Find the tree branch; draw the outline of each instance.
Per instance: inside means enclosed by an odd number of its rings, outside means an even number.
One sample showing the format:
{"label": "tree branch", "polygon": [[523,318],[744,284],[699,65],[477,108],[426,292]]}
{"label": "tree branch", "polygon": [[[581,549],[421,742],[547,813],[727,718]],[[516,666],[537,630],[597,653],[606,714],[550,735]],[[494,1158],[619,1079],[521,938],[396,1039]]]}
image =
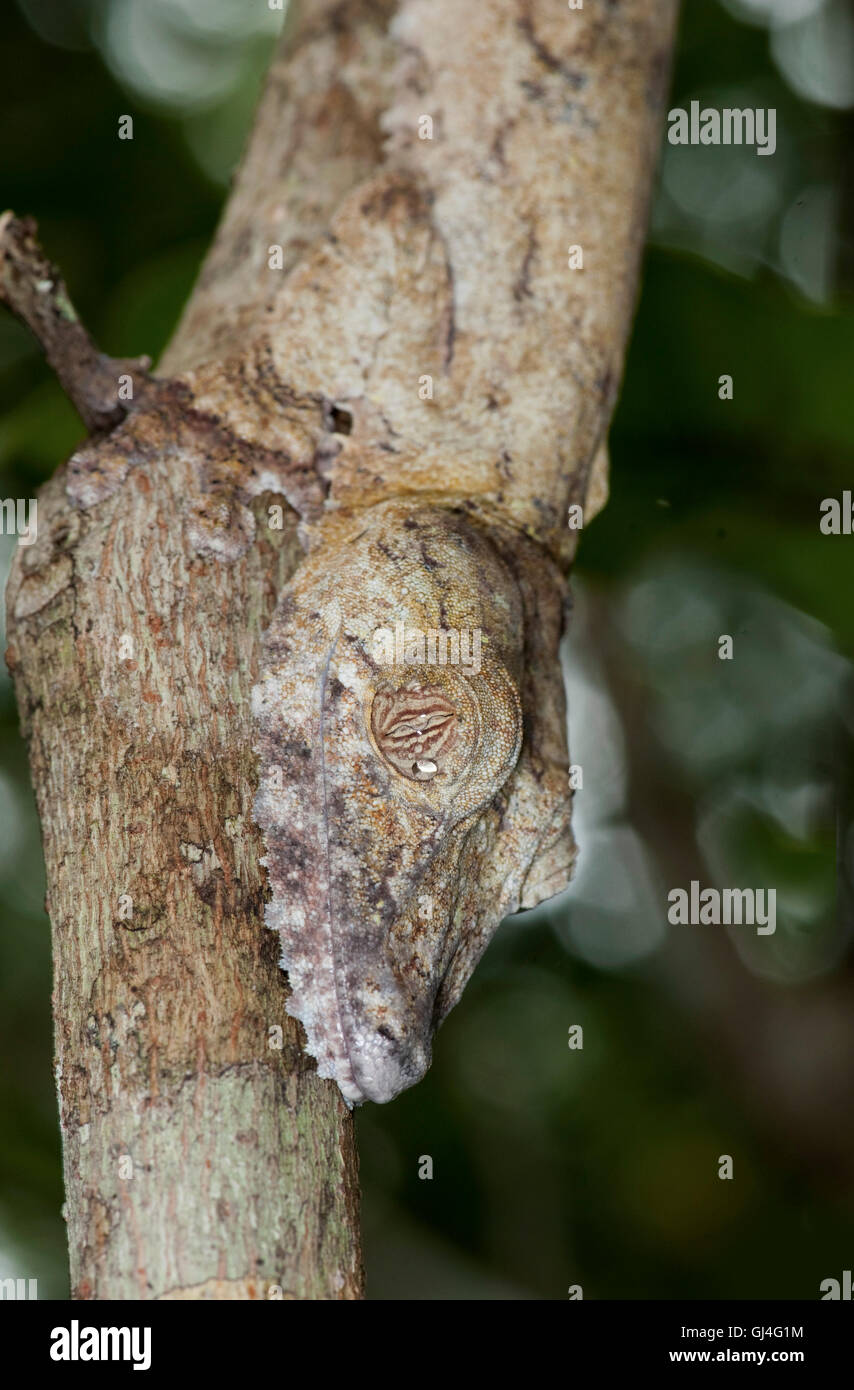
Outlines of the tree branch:
{"label": "tree branch", "polygon": [[[125,373],[135,378],[142,386],[151,363],[150,358],[114,359],[98,352],[78,318],[60,273],[44,256],[36,240],[36,227],[32,219],[18,219],[8,212],[0,216],[0,299],[36,336],[48,361],[90,433],[106,432],[123,419],[127,409],[118,398],[119,380]],[[138,385],[133,394],[139,398]]]}
{"label": "tree branch", "polygon": [[[565,506],[585,501],[589,515],[602,499],[604,479],[593,477],[622,365],[650,183],[675,6],[658,0],[560,14],[536,0],[503,0],[484,16],[448,0],[313,0],[295,31],[295,49],[274,60],[251,140],[222,224],[158,377],[126,413],[114,402],[117,365],[100,356],[66,308],[62,282],[41,260],[28,226],[3,221],[3,295],[39,336],[65,387],[96,434],[41,491],[37,541],[18,554],[7,590],[10,669],[12,669],[40,808],[55,959],[56,1052],[75,1297],[355,1297],[361,1296],[353,1121],[332,1080],[319,1080],[299,1025],[286,1015],[287,991],[273,934],[264,928],[268,889],[302,996],[337,971],[338,999],[360,997],[377,984],[363,966],[372,951],[410,949],[418,933],[405,932],[413,881],[433,872],[438,917],[450,913],[454,957],[383,963],[381,1003],[399,1010],[404,1050],[355,1070],[350,1096],[383,1098],[412,1081],[428,1055],[430,1028],[456,999],[501,912],[556,890],[570,860],[563,701],[554,655],[560,631],[562,583],[553,558],[568,554]],[[316,799],[315,663],[352,615],[363,625],[409,592],[425,625],[446,611],[462,626],[481,615],[490,642],[483,684],[442,688],[447,720],[462,718],[457,742],[428,762],[435,784],[421,785],[414,810],[396,791],[374,800],[373,838],[359,821],[369,785],[376,791],[396,772],[355,705],[332,680],[320,724],[341,729],[340,760],[322,775],[360,777],[360,797]],[[287,695],[263,729],[262,758],[270,751],[287,771],[283,797],[262,804],[266,848],[252,810],[258,781],[251,689]],[[347,907],[347,967],[324,958],[334,893],[322,873],[365,870]],[[441,859],[419,869],[417,827],[444,826]],[[351,1063],[353,1040],[326,1034],[321,1075]],[[584,272],[566,269],[567,242],[584,245]],[[449,811],[441,779],[458,773],[463,790]],[[388,860],[392,839],[376,827],[407,829],[400,857]],[[439,139],[419,141],[417,123],[430,113]],[[314,983],[300,951],[320,942]],[[320,822],[331,848],[324,859],[311,828]],[[417,392],[422,377],[437,387],[429,404]],[[421,993],[404,999],[406,980],[421,979]]]}

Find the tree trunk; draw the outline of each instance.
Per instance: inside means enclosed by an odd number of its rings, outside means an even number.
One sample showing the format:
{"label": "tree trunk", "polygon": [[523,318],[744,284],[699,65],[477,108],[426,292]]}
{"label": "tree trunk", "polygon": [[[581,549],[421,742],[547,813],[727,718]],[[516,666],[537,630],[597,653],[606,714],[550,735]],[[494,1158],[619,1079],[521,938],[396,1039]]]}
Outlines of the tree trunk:
{"label": "tree trunk", "polygon": [[[359,394],[346,386],[353,355],[410,345],[409,378],[431,370],[453,384],[459,438],[467,439],[466,390],[493,400],[481,451],[438,485],[487,497],[502,436],[531,475],[521,495],[506,465],[508,507],[522,528],[545,516],[544,548],[566,556],[565,505],[577,500],[590,516],[604,498],[604,477],[591,472],[614,400],[631,310],[675,11],[662,0],[629,0],[562,12],[537,0],[483,7],[419,0],[312,0],[289,47],[274,58],[250,143],[211,252],[160,371],[194,377],[195,400],[183,386],[162,392],[131,363],[108,364],[85,351],[53,283],[49,324],[31,289],[45,280],[11,223],[0,234],[5,256],[4,299],[32,324],[97,438],[42,489],[36,542],[19,550],[8,590],[9,652],[42,822],[54,956],[56,1049],[73,1291],[77,1298],[354,1298],[362,1295],[353,1119],[332,1080],[319,1080],[286,1004],[275,936],[265,927],[264,843],[252,816],[257,779],[250,697],[277,597],[302,558],[293,509],[278,532],[264,524],[270,502],[318,503],[311,479],[322,479],[339,426],[336,402],[346,396],[356,449],[365,419],[378,440],[383,381]],[[418,238],[433,199],[439,209],[428,242],[440,244],[451,307],[435,337],[433,291],[400,316],[388,308],[410,270],[409,230]],[[125,373],[137,392],[118,463],[94,374],[112,383]],[[233,476],[246,460],[249,442],[266,459],[265,485],[236,494]],[[366,445],[338,494],[348,506],[374,484]],[[331,265],[326,297],[314,249],[351,239],[356,251]],[[227,358],[230,414],[204,405]],[[354,204],[328,236],[336,209],[363,183],[372,196]],[[438,139],[417,143],[420,114],[432,112]],[[402,165],[411,164],[425,196],[406,193]],[[585,270],[567,270],[567,247],[582,244]],[[411,467],[412,488],[437,487],[425,454],[425,480]],[[257,346],[265,331],[277,368],[268,370]],[[272,290],[269,250],[283,248]],[[518,317],[502,320],[504,294]]]}

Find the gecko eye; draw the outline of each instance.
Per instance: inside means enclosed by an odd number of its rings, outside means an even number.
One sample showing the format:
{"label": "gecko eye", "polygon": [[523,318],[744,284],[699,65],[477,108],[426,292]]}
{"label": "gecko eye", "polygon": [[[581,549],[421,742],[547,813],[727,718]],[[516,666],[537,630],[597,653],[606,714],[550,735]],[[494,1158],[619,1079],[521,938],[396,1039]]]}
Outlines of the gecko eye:
{"label": "gecko eye", "polygon": [[414,681],[399,689],[388,687],[379,689],[374,698],[371,711],[371,727],[377,748],[399,773],[415,781],[430,781],[444,768],[448,756],[458,743],[460,719],[455,705],[441,686],[427,686]]}

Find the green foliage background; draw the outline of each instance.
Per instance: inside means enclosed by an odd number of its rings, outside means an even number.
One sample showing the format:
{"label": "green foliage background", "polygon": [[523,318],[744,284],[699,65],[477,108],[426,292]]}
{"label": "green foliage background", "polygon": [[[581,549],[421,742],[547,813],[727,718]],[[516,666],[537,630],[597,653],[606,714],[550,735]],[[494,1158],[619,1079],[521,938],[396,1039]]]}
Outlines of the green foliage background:
{"label": "green foliage background", "polygon": [[[567,645],[572,756],[585,770],[577,801],[582,862],[576,886],[554,904],[504,924],[440,1039],[428,1079],[389,1106],[359,1113],[369,1293],[384,1298],[563,1298],[578,1283],[587,1298],[818,1298],[819,1282],[850,1267],[854,1242],[854,830],[852,537],[820,534],[819,502],[853,486],[852,125],[844,14],[834,0],[779,0],[796,25],[781,36],[760,23],[764,0],[687,0],[680,34],[671,101],[775,107],[778,152],[665,147],[638,316],[612,439],[612,500],[581,541],[576,620]],[[217,219],[273,39],[263,0],[145,1],[84,0],[21,0],[4,11],[0,123],[0,202],[38,218],[42,239],[100,345],[116,355],[157,354],[168,339]],[[9,678],[0,691],[0,1276],[38,1277],[41,1297],[67,1297],[59,1142],[52,1074],[49,937],[38,830]],[[0,316],[0,461],[3,497],[29,497],[80,439],[80,424],[21,326]],[[760,939],[747,929],[667,927],[667,891],[691,882],[778,887],[778,932]],[[161,91],[155,39],[187,64]],[[117,140],[118,116],[134,114],[134,141]],[[719,634],[734,636],[734,661],[718,661]],[[566,1046],[571,1024],[584,1026],[584,1050]],[[734,1180],[718,1180],[721,1154],[733,1155]],[[720,374],[734,377],[733,401],[718,398]],[[433,1157],[433,1180],[418,1179],[421,1155]],[[5,570],[13,540],[0,536]]]}

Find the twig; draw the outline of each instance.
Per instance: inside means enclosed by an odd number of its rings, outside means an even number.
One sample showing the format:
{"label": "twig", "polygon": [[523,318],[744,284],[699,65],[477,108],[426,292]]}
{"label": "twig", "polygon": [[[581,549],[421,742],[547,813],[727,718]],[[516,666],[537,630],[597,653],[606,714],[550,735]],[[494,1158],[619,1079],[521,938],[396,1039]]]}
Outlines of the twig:
{"label": "twig", "polygon": [[37,226],[32,218],[19,219],[8,211],[0,217],[0,300],[33,332],[64,389],[90,433],[104,433],[114,428],[138,401],[140,392],[137,384],[132,402],[118,399],[119,379],[123,374],[148,379],[149,358],[116,359],[99,352],[77,316],[60,273],[45,256],[36,238]]}

